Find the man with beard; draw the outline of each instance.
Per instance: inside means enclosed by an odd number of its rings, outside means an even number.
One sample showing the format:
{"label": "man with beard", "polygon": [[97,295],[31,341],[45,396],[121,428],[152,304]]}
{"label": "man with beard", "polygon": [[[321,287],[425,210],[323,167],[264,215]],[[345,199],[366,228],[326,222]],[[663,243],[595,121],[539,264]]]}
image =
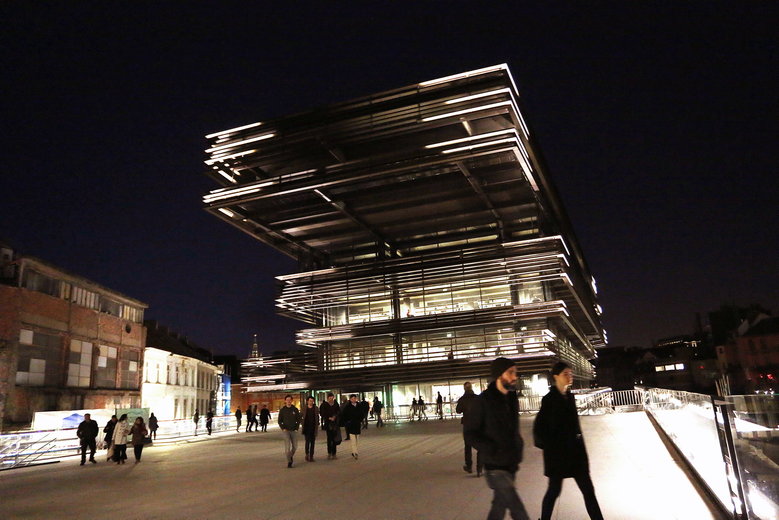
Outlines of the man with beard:
{"label": "man with beard", "polygon": [[481,456],[488,485],[494,492],[491,508],[488,515],[488,520],[496,520],[503,519],[507,508],[513,520],[529,520],[527,512],[515,488],[515,477],[522,459],[523,443],[519,430],[518,402],[515,387],[518,378],[514,362],[504,357],[499,357],[490,364],[490,383],[487,389],[474,399],[472,411],[464,417],[464,435],[467,443],[475,447]]}

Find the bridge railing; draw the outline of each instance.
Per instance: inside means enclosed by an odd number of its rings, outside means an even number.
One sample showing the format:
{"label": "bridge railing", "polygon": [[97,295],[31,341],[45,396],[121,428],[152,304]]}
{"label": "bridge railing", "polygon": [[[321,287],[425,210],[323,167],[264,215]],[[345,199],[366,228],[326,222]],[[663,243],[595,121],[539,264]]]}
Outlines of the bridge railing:
{"label": "bridge railing", "polygon": [[736,520],[765,520],[779,518],[779,396],[772,395],[720,397],[681,391],[653,388],[638,388],[643,400],[645,409],[673,443],[702,482],[725,510]]}

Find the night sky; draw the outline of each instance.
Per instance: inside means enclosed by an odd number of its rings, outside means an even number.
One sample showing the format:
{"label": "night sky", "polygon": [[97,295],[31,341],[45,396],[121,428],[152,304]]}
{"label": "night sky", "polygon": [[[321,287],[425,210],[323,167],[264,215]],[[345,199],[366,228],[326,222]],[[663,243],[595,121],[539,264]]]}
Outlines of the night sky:
{"label": "night sky", "polygon": [[125,2],[1,3],[0,22],[2,172],[0,176],[0,237],[24,254],[36,256],[149,304],[147,314],[214,352],[247,355],[255,331],[265,352],[294,347],[293,331],[303,325],[274,315],[275,276],[296,271],[295,262],[204,212],[201,197],[218,186],[204,176],[205,134],[505,61],[515,77],[528,121],[556,182],[599,288],[610,343],[648,346],[653,339],[692,332],[696,313],[711,311],[724,302],[757,303],[779,312],[777,264],[779,129],[779,11],[777,2],[582,2],[578,4],[545,2],[428,2],[313,3],[306,8],[283,8],[284,2],[246,2],[252,8],[224,2]]}

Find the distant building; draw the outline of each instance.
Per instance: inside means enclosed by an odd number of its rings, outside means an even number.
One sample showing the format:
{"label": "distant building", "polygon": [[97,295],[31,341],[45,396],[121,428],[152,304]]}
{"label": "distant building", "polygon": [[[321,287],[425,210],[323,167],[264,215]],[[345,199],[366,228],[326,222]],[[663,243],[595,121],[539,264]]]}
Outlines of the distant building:
{"label": "distant building", "polygon": [[610,346],[597,349],[598,356],[594,363],[596,370],[596,384],[600,387],[609,387],[615,390],[627,390],[632,389],[638,384],[641,375],[637,367],[643,355],[647,352],[647,348],[632,346]]}
{"label": "distant building", "polygon": [[727,377],[731,393],[748,393],[772,391],[779,392],[779,317],[771,317],[765,314],[761,314],[751,321],[744,320],[737,330],[734,338],[723,345],[717,346],[718,360],[721,370]]}
{"label": "distant building", "polygon": [[146,344],[142,394],[143,407],[148,408],[161,420],[190,418],[197,409],[202,416],[210,409],[216,412],[218,408],[217,394],[221,383],[221,370],[210,361],[211,356],[208,351],[199,347],[184,337],[153,321],[146,321],[148,332]]}
{"label": "distant building", "polygon": [[595,349],[606,344],[595,282],[535,138],[521,110],[519,93],[506,65],[497,65],[403,87],[293,116],[249,124],[210,134],[206,172],[219,186],[204,197],[205,208],[216,217],[299,261],[301,272],[278,277],[278,312],[308,325],[297,333],[297,345],[304,353],[274,367],[257,364],[257,370],[279,370],[264,383],[243,380],[254,392],[296,390],[314,393],[319,403],[327,391],[379,397],[388,407],[407,405],[415,395],[431,400],[440,392],[447,401],[456,399],[466,380],[480,389],[488,384],[489,364],[498,355],[515,360],[523,393],[530,396],[548,391],[547,370],[561,358],[572,366],[576,387],[590,386]]}
{"label": "distant building", "polygon": [[146,333],[142,318],[146,304],[36,258],[15,255],[10,247],[0,244],[0,427],[22,427],[30,424],[35,412],[77,409],[135,408],[141,405],[140,376]]}

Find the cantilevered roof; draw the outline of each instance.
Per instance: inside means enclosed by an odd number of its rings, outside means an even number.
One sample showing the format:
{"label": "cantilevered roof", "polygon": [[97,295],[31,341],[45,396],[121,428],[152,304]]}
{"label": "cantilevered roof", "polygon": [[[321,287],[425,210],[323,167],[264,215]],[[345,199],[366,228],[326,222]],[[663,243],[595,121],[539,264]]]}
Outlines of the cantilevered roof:
{"label": "cantilevered roof", "polygon": [[298,259],[321,259],[321,265],[333,265],[381,256],[411,255],[430,249],[489,241],[502,242],[539,235],[539,228],[557,220],[546,215],[558,205],[553,192],[541,193],[546,182],[518,105],[516,88],[505,64],[415,85],[281,119],[249,125],[209,135],[207,173],[223,186],[203,197],[207,210],[242,230]]}

